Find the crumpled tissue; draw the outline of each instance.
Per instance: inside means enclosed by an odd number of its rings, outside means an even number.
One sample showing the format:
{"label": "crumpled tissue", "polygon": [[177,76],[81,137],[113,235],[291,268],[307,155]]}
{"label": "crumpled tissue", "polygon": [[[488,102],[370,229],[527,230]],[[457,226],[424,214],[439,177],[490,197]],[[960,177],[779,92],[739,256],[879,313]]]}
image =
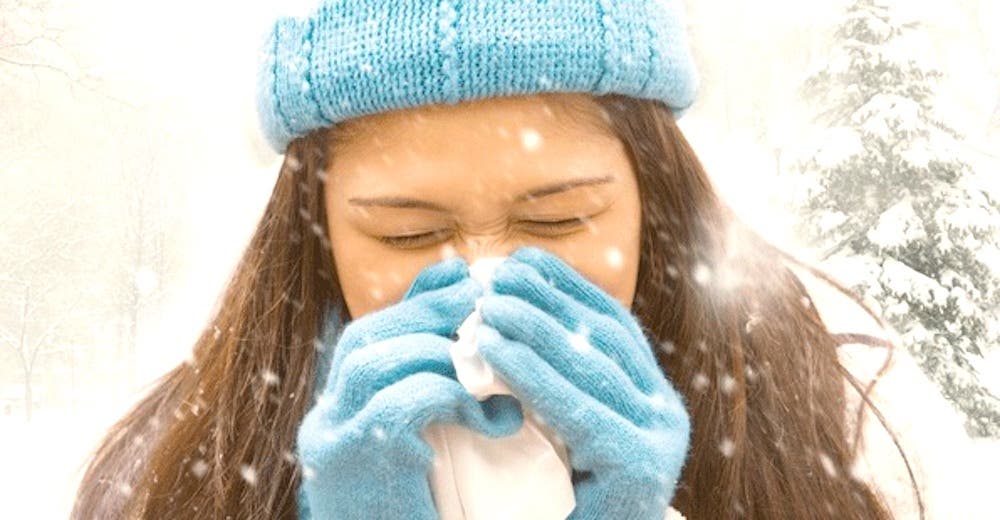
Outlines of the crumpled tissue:
{"label": "crumpled tissue", "polygon": [[[523,423],[521,429],[513,435],[500,438],[490,438],[460,425],[445,423],[432,423],[421,432],[436,454],[429,478],[436,506],[442,520],[565,519],[576,505],[571,478],[572,472],[565,445],[554,431],[536,419],[535,415],[522,401]],[[493,395],[514,395],[510,389],[478,355],[475,333],[481,321],[479,300],[475,309],[457,330],[458,340],[449,348],[459,382],[481,402]],[[488,289],[492,273],[505,257],[480,258],[469,266],[470,276]]]}

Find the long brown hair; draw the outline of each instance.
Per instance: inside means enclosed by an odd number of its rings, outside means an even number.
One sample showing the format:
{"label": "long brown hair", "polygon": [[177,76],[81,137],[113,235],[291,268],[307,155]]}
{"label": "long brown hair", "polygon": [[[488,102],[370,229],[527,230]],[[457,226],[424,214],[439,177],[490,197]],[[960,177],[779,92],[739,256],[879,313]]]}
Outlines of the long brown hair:
{"label": "long brown hair", "polygon": [[[837,361],[837,338],[826,329],[804,287],[788,266],[793,263],[828,281],[885,325],[857,296],[816,269],[775,248],[742,223],[720,198],[668,108],[659,102],[614,94],[593,98],[630,153],[638,181],[642,210],[640,265],[633,310],[655,348],[661,368],[685,398],[692,420],[691,450],[671,505],[691,520],[739,517],[871,519],[892,518],[870,487],[850,475],[851,463],[859,447],[858,438],[848,439],[844,380],[873,408],[866,389]],[[88,460],[72,518],[297,518],[296,495],[302,473],[294,455],[295,431],[311,403],[324,311],[339,312],[342,324],[348,321],[327,234],[323,191],[334,127],[317,130],[290,143],[270,202],[190,358],[153,383],[148,394],[113,426]]]}

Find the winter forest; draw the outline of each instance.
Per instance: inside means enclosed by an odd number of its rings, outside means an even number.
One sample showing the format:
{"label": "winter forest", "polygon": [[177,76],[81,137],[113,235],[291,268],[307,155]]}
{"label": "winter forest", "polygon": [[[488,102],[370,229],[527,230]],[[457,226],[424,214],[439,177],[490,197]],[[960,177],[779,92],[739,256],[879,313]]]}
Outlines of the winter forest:
{"label": "winter forest", "polygon": [[[260,136],[252,99],[256,36],[273,10],[262,1],[234,16],[225,3],[96,1],[0,0],[0,451],[3,518],[63,518],[69,510],[83,455],[159,375],[186,359],[267,200],[281,162]],[[1000,34],[1000,2],[993,0],[761,0],[688,0],[689,28],[702,81],[698,100],[680,123],[725,200],[770,242],[826,271],[878,311],[954,413],[984,468],[1000,461]],[[922,402],[901,405],[919,415]],[[991,478],[985,469],[969,478]]]}

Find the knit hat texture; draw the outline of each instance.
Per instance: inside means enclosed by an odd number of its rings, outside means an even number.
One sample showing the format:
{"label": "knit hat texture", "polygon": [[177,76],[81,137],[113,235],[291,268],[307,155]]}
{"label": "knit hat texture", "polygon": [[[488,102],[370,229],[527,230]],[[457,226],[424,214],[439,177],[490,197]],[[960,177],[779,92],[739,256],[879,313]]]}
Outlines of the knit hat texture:
{"label": "knit hat texture", "polygon": [[689,47],[682,0],[317,0],[317,5],[303,15],[278,16],[264,38],[257,77],[257,109],[263,132],[270,146],[280,155],[294,138],[353,117],[427,104],[454,103],[487,97],[552,92],[616,93],[664,102],[678,119],[692,105],[697,91],[698,77]]}

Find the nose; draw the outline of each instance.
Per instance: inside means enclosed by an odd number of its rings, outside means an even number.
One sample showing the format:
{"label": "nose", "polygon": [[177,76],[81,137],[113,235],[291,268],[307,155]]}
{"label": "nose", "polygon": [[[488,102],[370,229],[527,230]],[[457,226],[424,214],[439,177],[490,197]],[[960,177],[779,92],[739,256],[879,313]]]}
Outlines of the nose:
{"label": "nose", "polygon": [[480,258],[492,258],[510,256],[520,247],[526,244],[522,241],[516,241],[509,237],[494,234],[490,235],[478,235],[461,237],[455,241],[454,249],[456,254],[461,255],[470,265]]}

